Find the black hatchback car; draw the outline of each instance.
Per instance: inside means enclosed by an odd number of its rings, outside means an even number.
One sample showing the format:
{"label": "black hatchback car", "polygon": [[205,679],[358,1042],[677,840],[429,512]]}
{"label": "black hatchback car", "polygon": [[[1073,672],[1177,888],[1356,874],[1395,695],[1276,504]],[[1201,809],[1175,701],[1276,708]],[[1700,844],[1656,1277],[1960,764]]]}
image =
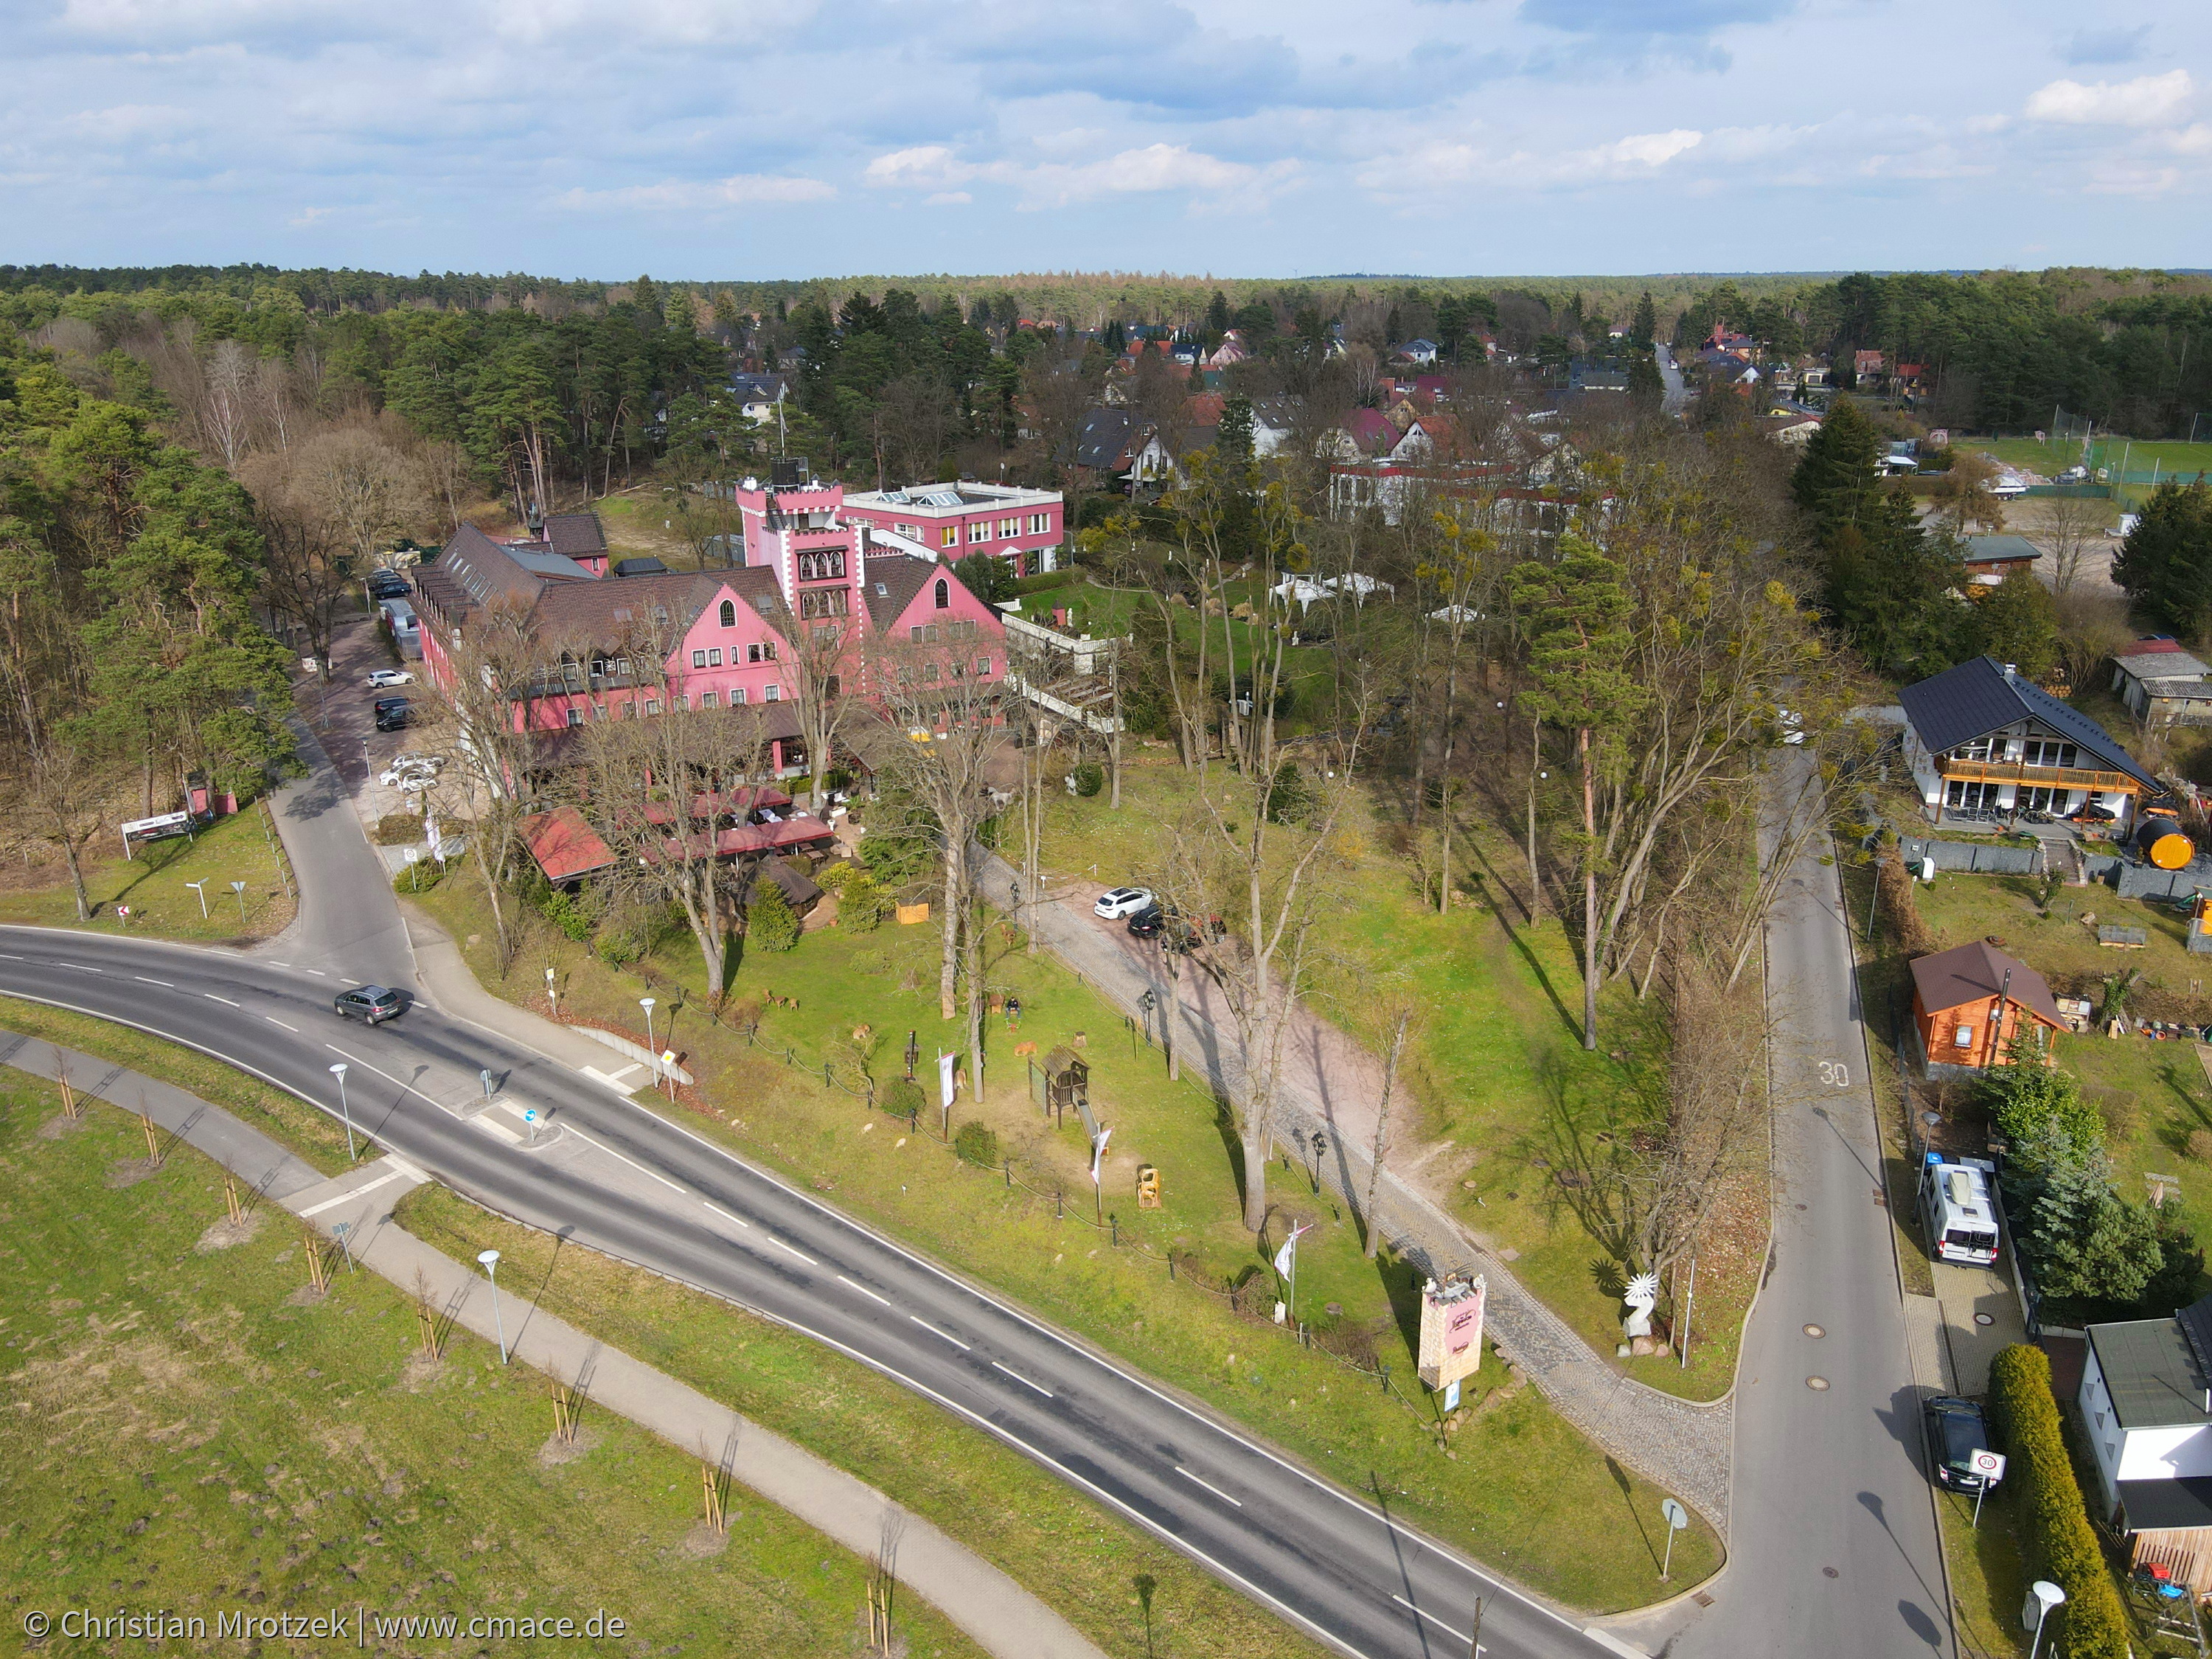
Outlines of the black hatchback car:
{"label": "black hatchback car", "polygon": [[1972,1455],[1990,1449],[1986,1421],[1980,1406],[1960,1397],[1937,1395],[1923,1401],[1923,1425],[1932,1478],[1940,1485],[1959,1492],[1978,1492],[1984,1488],[1984,1477],[1972,1471]]}
{"label": "black hatchback car", "polygon": [[376,985],[368,985],[344,991],[334,999],[335,1012],[342,1018],[362,1019],[373,1025],[397,1017],[404,1011],[404,1003],[397,991]]}
{"label": "black hatchback car", "polygon": [[1139,939],[1152,939],[1158,936],[1165,927],[1166,916],[1162,908],[1155,903],[1133,913],[1126,919],[1126,927],[1131,935]]}
{"label": "black hatchback car", "polygon": [[411,717],[411,702],[407,697],[378,698],[374,704],[374,725],[379,731],[386,732],[402,729],[410,724]]}

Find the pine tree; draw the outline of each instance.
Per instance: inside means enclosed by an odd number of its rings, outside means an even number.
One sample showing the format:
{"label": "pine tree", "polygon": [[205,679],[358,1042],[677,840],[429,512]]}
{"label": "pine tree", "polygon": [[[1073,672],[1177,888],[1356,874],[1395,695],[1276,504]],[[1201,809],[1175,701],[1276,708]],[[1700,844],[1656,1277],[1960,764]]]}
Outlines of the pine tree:
{"label": "pine tree", "polygon": [[780,952],[792,951],[800,937],[800,921],[779,885],[771,879],[758,880],[748,908],[747,939],[754,949]]}
{"label": "pine tree", "polygon": [[1655,342],[1656,331],[1656,310],[1651,295],[1648,289],[1641,295],[1633,312],[1628,337],[1632,343],[1648,347]]}
{"label": "pine tree", "polygon": [[2161,483],[2144,506],[2113,562],[2113,580],[2142,612],[2178,632],[2201,640],[2212,627],[2212,493],[2202,481],[2185,485]]}
{"label": "pine tree", "polygon": [[2056,601],[2048,589],[2026,568],[2016,568],[1971,608],[1970,629],[1975,650],[2016,666],[2021,674],[2032,680],[2041,680],[2057,659],[2058,627]]}
{"label": "pine tree", "polygon": [[1808,443],[1790,481],[1792,494],[1798,505],[1814,517],[1818,531],[1825,537],[1844,524],[1863,525],[1883,495],[1879,464],[1882,446],[1871,423],[1852,399],[1838,399]]}

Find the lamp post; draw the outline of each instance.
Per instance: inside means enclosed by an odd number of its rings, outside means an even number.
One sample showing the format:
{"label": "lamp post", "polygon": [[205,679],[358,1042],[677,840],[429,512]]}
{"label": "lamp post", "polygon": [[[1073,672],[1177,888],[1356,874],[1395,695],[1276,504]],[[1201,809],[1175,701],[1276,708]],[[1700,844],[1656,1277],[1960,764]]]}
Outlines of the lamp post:
{"label": "lamp post", "polygon": [[653,1014],[657,1000],[649,995],[640,999],[640,1006],[644,1011],[648,1030],[648,1047],[651,1055],[651,1063],[656,1080],[659,1077],[660,1070],[658,1046],[654,1040]]}
{"label": "lamp post", "polygon": [[354,1133],[350,1120],[344,1081],[348,1068],[346,1063],[339,1062],[331,1066],[328,1069],[337,1080],[341,1103],[342,1118],[345,1124],[348,1137],[349,1162],[357,1158]]}
{"label": "lamp post", "polygon": [[187,887],[196,891],[202,908],[204,919],[208,919],[209,914],[204,891],[205,882],[204,878],[185,882]]}
{"label": "lamp post", "polygon": [[491,1285],[495,1328],[503,1367],[508,1364],[508,1355],[503,1332],[503,1323],[496,1287],[495,1268],[501,1255],[496,1249],[487,1249],[477,1255],[477,1260],[484,1268]]}
{"label": "lamp post", "polygon": [[246,910],[243,899],[243,894],[246,884],[244,881],[233,880],[230,884],[237,901],[242,927],[246,921]]}
{"label": "lamp post", "polygon": [[2022,1620],[2033,1632],[2029,1659],[2034,1659],[2039,1649],[2044,1624],[2051,1609],[2065,1601],[2066,1595],[2062,1588],[2049,1580],[2037,1580],[2031,1584],[2027,1600],[2023,1607]]}

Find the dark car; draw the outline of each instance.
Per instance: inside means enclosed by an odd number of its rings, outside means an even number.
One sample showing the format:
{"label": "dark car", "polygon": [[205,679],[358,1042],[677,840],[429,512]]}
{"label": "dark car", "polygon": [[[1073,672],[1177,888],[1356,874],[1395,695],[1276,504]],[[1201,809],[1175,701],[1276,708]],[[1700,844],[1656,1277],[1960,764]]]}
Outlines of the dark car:
{"label": "dark car", "polygon": [[1987,1425],[1980,1406],[1960,1397],[1937,1395],[1923,1402],[1923,1426],[1933,1479],[1939,1484],[1956,1491],[1979,1492],[1984,1485],[1984,1477],[1972,1471],[1972,1455],[1990,1449]]}
{"label": "dark car", "polygon": [[378,698],[374,704],[374,724],[379,732],[389,732],[404,729],[411,721],[411,702],[406,697]]}
{"label": "dark car", "polygon": [[340,993],[334,1000],[334,1010],[341,1018],[362,1019],[373,1025],[398,1016],[405,1006],[398,992],[380,986],[366,985]]}
{"label": "dark car", "polygon": [[1166,916],[1162,908],[1155,904],[1130,914],[1126,920],[1127,930],[1135,938],[1147,939],[1157,937],[1162,933],[1166,923]]}

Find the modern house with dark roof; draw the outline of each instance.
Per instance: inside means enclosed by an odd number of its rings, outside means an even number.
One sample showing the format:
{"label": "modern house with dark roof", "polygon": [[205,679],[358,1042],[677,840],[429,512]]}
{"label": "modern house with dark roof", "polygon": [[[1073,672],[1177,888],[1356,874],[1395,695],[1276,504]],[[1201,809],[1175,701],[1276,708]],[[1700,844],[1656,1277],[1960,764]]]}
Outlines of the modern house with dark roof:
{"label": "modern house with dark roof", "polygon": [[1930,821],[1941,824],[1945,813],[1972,815],[1963,823],[2036,811],[2057,817],[2086,817],[2125,829],[2145,799],[2158,796],[2163,787],[2102,726],[2019,676],[2011,666],[1982,656],[1904,689],[1899,697],[1905,714],[1905,753]]}
{"label": "modern house with dark roof", "polygon": [[2087,1494],[2092,1508],[2129,1539],[2131,1566],[2159,1565],[2199,1596],[2212,1593],[2212,1297],[2204,1298],[2169,1317],[2088,1326],[2084,1367],[2077,1399],[2099,1474],[2098,1491]]}
{"label": "modern house with dark roof", "polygon": [[1930,1077],[1950,1079],[1980,1071],[2011,1054],[2016,1060],[2039,1051],[2045,1064],[2051,1063],[2051,1037],[2067,1028],[2045,978],[2035,970],[1982,940],[1911,961],[1913,1030],[1921,1048],[1920,1060]]}

